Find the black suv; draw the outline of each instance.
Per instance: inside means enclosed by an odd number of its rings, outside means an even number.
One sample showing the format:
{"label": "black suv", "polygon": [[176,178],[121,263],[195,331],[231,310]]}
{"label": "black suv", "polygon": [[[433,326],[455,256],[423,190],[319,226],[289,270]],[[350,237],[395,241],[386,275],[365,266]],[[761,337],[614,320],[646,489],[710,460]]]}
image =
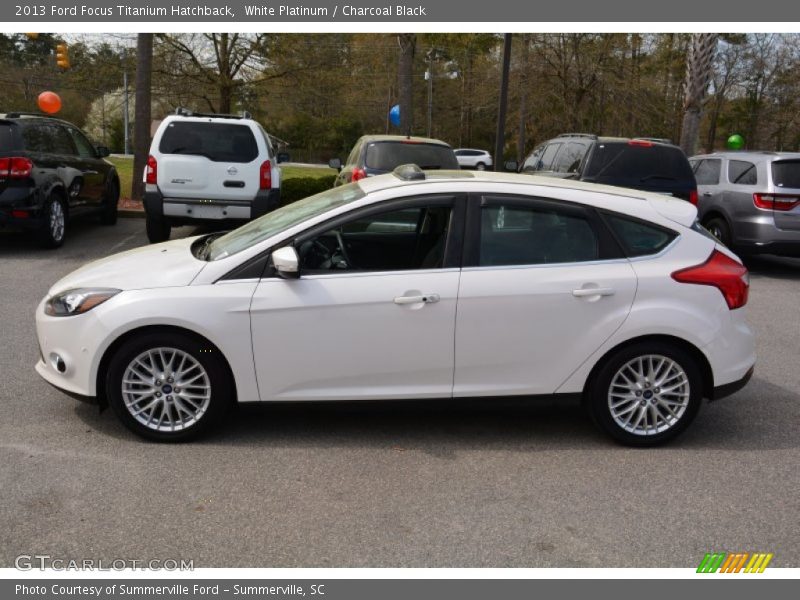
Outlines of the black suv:
{"label": "black suv", "polygon": [[118,175],[113,165],[103,159],[110,154],[107,148],[94,146],[77,127],[63,120],[31,113],[12,112],[0,115],[0,228],[32,230],[42,245],[51,248],[59,247],[64,241],[68,219],[80,215],[98,215],[104,224],[113,225],[116,221],[120,186]]}
{"label": "black suv", "polygon": [[649,138],[624,138],[600,137],[590,134],[563,134],[538,146],[528,157],[520,168],[514,161],[506,164],[507,169],[524,173],[565,178],[668,194],[697,203],[697,187],[693,172],[686,156],[680,148],[663,139]]}

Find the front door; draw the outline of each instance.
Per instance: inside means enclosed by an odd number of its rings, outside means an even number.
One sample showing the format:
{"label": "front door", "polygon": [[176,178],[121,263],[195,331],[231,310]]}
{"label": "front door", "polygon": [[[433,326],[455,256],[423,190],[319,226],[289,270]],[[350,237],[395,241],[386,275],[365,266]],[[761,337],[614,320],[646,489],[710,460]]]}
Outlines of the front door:
{"label": "front door", "polygon": [[300,278],[288,281],[275,276],[262,278],[251,303],[253,349],[261,400],[326,400],[449,397],[452,392],[455,314],[460,270],[458,266],[460,248],[456,242],[463,202],[452,196],[439,196],[400,201],[362,210],[298,237],[293,243],[300,257]]}

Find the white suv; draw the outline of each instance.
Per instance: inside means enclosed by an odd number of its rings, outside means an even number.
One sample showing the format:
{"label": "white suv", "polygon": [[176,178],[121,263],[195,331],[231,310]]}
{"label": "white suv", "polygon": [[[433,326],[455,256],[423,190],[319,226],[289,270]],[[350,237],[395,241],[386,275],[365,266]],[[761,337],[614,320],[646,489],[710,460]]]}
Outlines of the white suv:
{"label": "white suv", "polygon": [[462,169],[470,169],[483,170],[490,169],[493,165],[492,155],[486,150],[460,148],[454,151],[458,162]]}
{"label": "white suv", "polygon": [[167,241],[172,226],[206,221],[249,220],[260,216],[280,206],[281,172],[268,135],[261,125],[246,113],[241,116],[196,113],[180,108],[161,122],[153,139],[144,175],[146,223],[148,239],[153,243]]}

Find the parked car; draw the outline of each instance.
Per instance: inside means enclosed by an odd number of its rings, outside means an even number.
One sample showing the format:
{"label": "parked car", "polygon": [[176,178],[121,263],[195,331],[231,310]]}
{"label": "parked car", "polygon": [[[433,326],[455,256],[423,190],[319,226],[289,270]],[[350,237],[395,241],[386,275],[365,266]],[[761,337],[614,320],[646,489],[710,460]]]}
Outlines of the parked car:
{"label": "parked car", "polygon": [[456,157],[460,167],[469,169],[484,170],[493,166],[492,156],[488,151],[476,149],[461,149],[454,150]]}
{"label": "parked car", "polygon": [[690,159],[698,184],[699,197],[698,210],[701,221],[706,228],[725,245],[743,254],[768,253],[800,257],[800,153],[776,152],[750,152],[732,151],[696,156]]}
{"label": "parked car", "polygon": [[118,175],[113,165],[104,159],[110,154],[107,148],[94,146],[80,129],[67,121],[34,113],[9,112],[0,115],[0,229],[17,229],[31,231],[43,247],[53,248],[63,245],[71,218],[87,216],[99,216],[103,224],[112,225],[116,223],[120,187]]}
{"label": "parked car", "polygon": [[742,388],[754,370],[754,339],[745,319],[748,285],[747,272],[737,257],[697,224],[695,206],[666,196],[553,179],[506,174],[444,171],[426,173],[407,165],[394,173],[338,187],[278,209],[227,234],[210,234],[130,251],[88,265],[55,283],[35,312],[41,355],[35,369],[54,387],[110,405],[126,427],[153,440],[183,440],[217,423],[231,402],[311,401],[492,396],[583,397],[596,423],[617,441],[638,446],[655,445],[673,438],[690,424],[704,398],[717,399]]}
{"label": "parked car", "polygon": [[[623,138],[601,137],[590,134],[563,134],[538,146],[525,161],[519,170],[523,173],[557,177],[624,187],[670,195],[697,203],[697,187],[692,170],[683,151],[666,140],[655,138]],[[517,171],[519,166],[514,162],[509,162],[506,170]]]}
{"label": "parked car", "polygon": [[459,164],[451,146],[439,140],[419,137],[388,135],[370,135],[359,138],[344,164],[337,158],[330,160],[329,166],[339,171],[334,186],[358,181],[364,178],[391,172],[398,166],[406,164],[415,164],[425,169],[459,169]]}
{"label": "parked car", "polygon": [[268,134],[261,125],[247,114],[235,115],[197,113],[181,108],[161,122],[152,141],[150,153],[144,175],[145,189],[144,203],[148,239],[154,243],[168,240],[173,226],[205,222],[244,221],[258,217],[280,206],[281,171]]}

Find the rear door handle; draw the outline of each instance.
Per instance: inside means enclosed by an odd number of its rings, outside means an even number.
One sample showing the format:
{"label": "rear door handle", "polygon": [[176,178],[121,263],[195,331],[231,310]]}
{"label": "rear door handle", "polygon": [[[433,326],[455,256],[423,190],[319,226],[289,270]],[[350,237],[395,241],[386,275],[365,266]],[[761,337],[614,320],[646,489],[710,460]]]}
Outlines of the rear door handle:
{"label": "rear door handle", "polygon": [[434,294],[407,296],[394,297],[394,303],[400,305],[404,305],[422,303],[437,303],[440,299],[439,294]]}
{"label": "rear door handle", "polygon": [[572,295],[576,297],[606,296],[610,296],[615,294],[615,290],[612,288],[580,288],[572,291]]}
{"label": "rear door handle", "polygon": [[709,197],[713,196],[713,193],[709,192],[704,192],[702,195],[705,197]]}

